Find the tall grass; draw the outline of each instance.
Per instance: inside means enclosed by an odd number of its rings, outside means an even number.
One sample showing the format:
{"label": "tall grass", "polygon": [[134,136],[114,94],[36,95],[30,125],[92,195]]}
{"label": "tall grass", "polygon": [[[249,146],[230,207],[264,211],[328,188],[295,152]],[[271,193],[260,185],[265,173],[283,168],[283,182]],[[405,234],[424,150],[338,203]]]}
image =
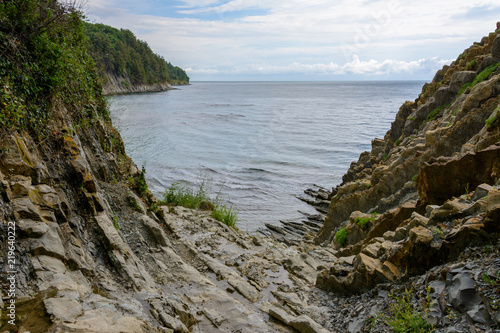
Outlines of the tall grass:
{"label": "tall grass", "polygon": [[160,203],[162,205],[169,205],[180,206],[193,209],[207,209],[212,210],[211,216],[215,219],[222,222],[231,227],[235,227],[238,220],[238,212],[229,204],[222,200],[217,195],[216,199],[212,200],[209,195],[211,182],[203,179],[195,190],[179,183],[174,183],[168,188],[166,190]]}

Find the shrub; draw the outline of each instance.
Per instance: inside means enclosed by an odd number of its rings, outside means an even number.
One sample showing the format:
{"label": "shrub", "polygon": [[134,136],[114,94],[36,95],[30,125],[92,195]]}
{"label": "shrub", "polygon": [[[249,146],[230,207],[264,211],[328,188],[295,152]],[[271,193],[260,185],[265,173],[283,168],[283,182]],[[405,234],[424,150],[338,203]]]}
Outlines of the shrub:
{"label": "shrub", "polygon": [[166,204],[186,207],[187,208],[195,209],[199,207],[202,202],[210,202],[210,199],[208,195],[207,186],[207,182],[202,182],[199,186],[196,192],[192,189],[179,183],[173,183],[170,187],[166,189],[161,204]]}
{"label": "shrub", "polygon": [[211,216],[217,220],[222,222],[230,227],[234,227],[235,226],[238,219],[238,212],[233,209],[232,205],[228,207],[226,204],[221,203],[217,203],[214,208],[212,212]]}
{"label": "shrub", "polygon": [[134,176],[128,179],[128,184],[138,192],[141,196],[147,192],[148,188],[147,182],[145,178],[146,170],[145,171],[145,166],[142,166],[141,172]]}
{"label": "shrub", "polygon": [[346,240],[348,233],[347,229],[346,228],[342,228],[344,229],[340,229],[335,235],[335,238],[339,245],[343,246]]}
{"label": "shrub", "polygon": [[210,199],[209,194],[209,182],[205,180],[202,180],[196,191],[186,186],[184,186],[178,183],[174,183],[165,191],[162,202],[161,200],[159,205],[172,205],[195,209],[212,210],[211,216],[231,227],[235,227],[236,223],[238,220],[238,212],[231,207],[233,206],[226,203],[217,196],[215,200]]}
{"label": "shrub", "polygon": [[95,71],[94,63],[87,53],[81,13],[78,1],[65,2],[34,0],[0,1],[0,20],[2,28],[0,32],[0,46],[2,53],[0,60],[0,130],[28,130],[35,140],[41,141],[52,134],[53,118],[53,102],[57,100],[70,111],[69,113],[75,122],[99,118],[109,121],[109,115],[106,102],[101,93],[102,89]]}
{"label": "shrub", "polygon": [[423,313],[419,312],[411,302],[411,290],[406,290],[400,297],[392,295],[390,296],[396,301],[390,305],[389,313],[380,315],[382,322],[390,327],[393,332],[404,333],[425,333],[434,331],[431,325],[428,324],[425,319]]}
{"label": "shrub", "polygon": [[375,220],[375,217],[369,217],[363,218],[359,217],[355,219],[355,223],[362,229],[365,229],[367,227],[368,223]]}

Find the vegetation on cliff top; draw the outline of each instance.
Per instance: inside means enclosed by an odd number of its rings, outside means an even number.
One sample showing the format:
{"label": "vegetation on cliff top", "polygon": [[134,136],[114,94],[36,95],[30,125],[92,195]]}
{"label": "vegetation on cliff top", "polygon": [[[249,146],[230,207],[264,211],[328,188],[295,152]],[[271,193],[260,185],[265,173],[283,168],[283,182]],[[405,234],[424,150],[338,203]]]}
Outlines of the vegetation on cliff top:
{"label": "vegetation on cliff top", "polygon": [[85,23],[86,34],[89,40],[88,47],[90,54],[94,59],[99,73],[102,79],[106,82],[106,73],[122,77],[128,77],[133,84],[154,84],[158,83],[185,84],[189,84],[189,78],[184,70],[169,63],[162,57],[154,53],[150,48],[146,42],[137,39],[136,37],[130,30],[118,29],[102,24],[95,24]]}
{"label": "vegetation on cliff top", "polygon": [[87,53],[82,17],[77,1],[60,3],[55,0],[18,0],[0,2],[0,75],[0,128],[4,130],[14,130],[21,129],[29,131],[35,139],[42,139],[48,135],[52,129],[50,125],[55,102],[64,104],[73,119],[78,123],[93,118],[109,118],[106,102],[101,93],[102,89],[91,58]]}

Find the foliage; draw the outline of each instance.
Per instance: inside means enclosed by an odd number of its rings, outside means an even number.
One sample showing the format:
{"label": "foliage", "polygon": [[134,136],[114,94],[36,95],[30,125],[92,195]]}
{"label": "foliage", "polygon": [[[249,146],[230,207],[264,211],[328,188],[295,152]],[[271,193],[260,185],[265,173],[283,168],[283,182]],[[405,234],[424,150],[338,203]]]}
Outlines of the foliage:
{"label": "foliage", "polygon": [[500,285],[500,272],[497,273],[496,277],[491,277],[486,273],[483,272],[482,277],[483,281],[488,284],[493,286],[497,286]]}
{"label": "foliage", "polygon": [[396,301],[390,305],[389,313],[380,315],[382,322],[390,327],[393,332],[404,333],[425,333],[434,331],[431,325],[427,323],[422,313],[417,310],[411,302],[412,291],[406,289],[404,293],[400,297],[392,295],[390,296]]}
{"label": "foliage", "polygon": [[[189,83],[189,78],[185,72],[180,68],[172,65],[163,58],[152,51],[146,42],[137,39],[136,37],[130,30],[118,29],[102,24],[97,24],[85,23],[85,29],[89,40],[88,47],[90,53],[94,59],[100,75],[103,80],[106,80],[106,73],[112,74],[122,77],[128,77],[133,84],[151,84],[160,83],[185,84]],[[129,82],[123,81],[127,86]]]}
{"label": "foliage", "polygon": [[466,69],[468,70],[472,70],[476,65],[476,60],[474,59],[468,63]]}
{"label": "foliage", "polygon": [[178,206],[182,206],[187,208],[196,209],[204,202],[210,201],[207,188],[207,183],[203,180],[196,191],[186,186],[184,186],[178,183],[174,183],[168,188],[166,190],[164,194],[163,199],[160,204],[166,204]]}
{"label": "foliage", "polygon": [[462,86],[461,90],[459,91],[458,96],[462,95],[467,89],[468,88],[472,88],[479,83],[488,79],[490,75],[500,67],[500,62],[498,62],[487,67],[480,73],[479,73],[473,81]]}
{"label": "foliage", "polygon": [[162,201],[158,204],[163,205],[174,205],[194,209],[208,209],[212,210],[211,216],[231,227],[236,225],[238,218],[238,212],[231,207],[233,206],[226,203],[217,196],[215,200],[211,200],[209,194],[209,182],[205,180],[202,180],[195,191],[189,187],[174,182],[165,192]]}
{"label": "foliage", "polygon": [[368,217],[364,218],[358,217],[355,219],[355,223],[362,229],[364,229],[367,227],[368,223],[374,221],[375,219],[375,217]]}
{"label": "foliage", "polygon": [[449,104],[445,104],[447,105],[443,105],[436,108],[431,112],[427,115],[426,119],[423,123],[425,124],[427,122],[435,120],[435,119],[440,112],[445,109],[449,107],[451,105]]}
{"label": "foliage", "polygon": [[215,208],[212,212],[211,216],[217,220],[222,222],[227,225],[231,227],[235,226],[238,219],[238,212],[234,210],[232,206],[228,206],[225,204],[220,202],[215,204]]}
{"label": "foliage", "polygon": [[81,14],[76,0],[63,3],[53,0],[18,0],[0,2],[0,46],[2,50],[0,60],[0,128],[7,130],[28,130],[36,140],[41,140],[51,133],[52,114],[55,100],[63,104],[69,111],[75,121],[109,117],[106,102],[101,93],[102,89],[94,68],[94,62],[87,54]]}
{"label": "foliage", "polygon": [[347,238],[348,232],[346,228],[342,228],[335,234],[335,238],[339,245],[343,246]]}
{"label": "foliage", "polygon": [[119,230],[120,229],[119,220],[118,216],[117,216],[113,214],[112,216],[113,220],[113,224],[116,230]]}
{"label": "foliage", "polygon": [[489,128],[491,128],[497,119],[497,115],[499,110],[500,112],[500,108],[497,108],[489,118],[485,120],[485,125]]}
{"label": "foliage", "polygon": [[416,182],[419,174],[415,174],[412,178],[412,181],[415,182]]}
{"label": "foliage", "polygon": [[145,166],[143,165],[140,173],[139,173],[130,179],[129,180],[129,185],[136,189],[138,193],[142,195],[146,193],[148,191],[148,187],[147,182],[145,178],[146,170],[145,171]]}

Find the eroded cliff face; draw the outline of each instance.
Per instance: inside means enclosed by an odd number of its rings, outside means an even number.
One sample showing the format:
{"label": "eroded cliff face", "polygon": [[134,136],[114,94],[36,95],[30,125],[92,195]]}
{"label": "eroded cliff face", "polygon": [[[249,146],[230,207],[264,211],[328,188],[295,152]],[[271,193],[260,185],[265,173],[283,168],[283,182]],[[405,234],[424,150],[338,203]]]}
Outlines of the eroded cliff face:
{"label": "eroded cliff face", "polygon": [[106,82],[103,82],[103,94],[107,95],[111,95],[133,93],[152,92],[156,92],[165,91],[173,89],[171,85],[167,83],[161,83],[149,85],[141,85],[133,84],[128,77],[120,77],[106,72]]}

